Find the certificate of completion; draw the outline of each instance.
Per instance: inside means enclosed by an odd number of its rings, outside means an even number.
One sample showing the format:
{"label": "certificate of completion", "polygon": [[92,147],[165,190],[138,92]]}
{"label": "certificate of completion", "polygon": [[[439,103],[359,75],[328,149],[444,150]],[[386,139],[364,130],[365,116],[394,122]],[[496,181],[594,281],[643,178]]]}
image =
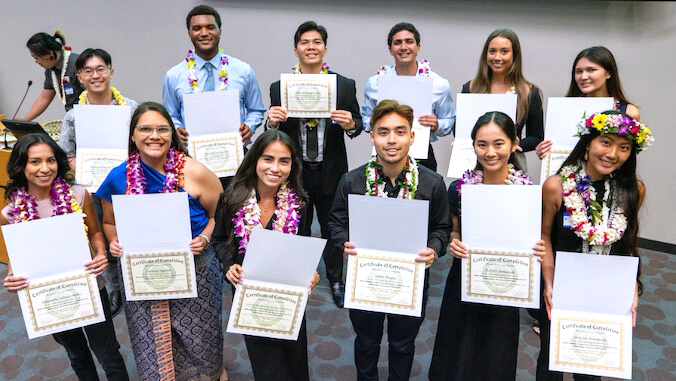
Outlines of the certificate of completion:
{"label": "certificate of completion", "polygon": [[287,117],[304,118],[329,118],[332,111],[336,110],[336,98],[337,94],[335,74],[281,74],[280,82],[281,100],[281,106],[287,110]]}
{"label": "certificate of completion", "polygon": [[35,279],[31,283],[29,287],[19,292],[22,309],[29,338],[34,338],[96,323],[105,320],[97,283],[95,276],[84,271],[76,271],[59,275]]}
{"label": "certificate of completion", "polygon": [[127,296],[127,300],[170,299],[191,297],[195,289],[194,268],[192,253],[188,251],[169,251],[167,252],[135,253],[125,253],[123,259],[124,274],[130,285],[130,292]]}
{"label": "certificate of completion", "polygon": [[236,172],[243,159],[243,144],[239,132],[224,133],[198,136],[189,138],[189,146],[190,154],[198,161],[204,165],[219,177],[233,176]]}
{"label": "certificate of completion", "polygon": [[501,300],[519,302],[532,302],[534,298],[538,297],[534,288],[535,268],[534,263],[535,259],[531,252],[503,252],[495,250],[469,250],[466,273],[467,295],[473,298]]}
{"label": "certificate of completion", "polygon": [[555,174],[560,168],[564,162],[570,154],[572,150],[564,149],[552,149],[542,161],[541,180],[542,184],[546,178]]}
{"label": "certificate of completion", "polygon": [[476,164],[476,156],[474,152],[473,144],[471,139],[454,139],[449,166],[447,174],[447,177],[454,178],[461,178],[463,173],[466,171],[474,168]]}
{"label": "certificate of completion", "polygon": [[85,186],[90,193],[96,192],[111,170],[124,162],[127,158],[127,151],[124,149],[89,149],[83,148],[76,151],[76,182]]}

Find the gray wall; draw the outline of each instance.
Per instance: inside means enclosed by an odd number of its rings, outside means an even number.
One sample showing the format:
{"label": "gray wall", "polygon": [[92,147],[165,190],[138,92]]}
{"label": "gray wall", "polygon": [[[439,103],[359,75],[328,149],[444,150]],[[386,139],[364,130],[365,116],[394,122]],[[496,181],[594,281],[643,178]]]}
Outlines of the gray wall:
{"label": "gray wall", "polygon": [[[253,0],[209,2],[221,12],[223,23],[221,46],[230,54],[251,64],[256,72],[265,102],[269,102],[269,85],[296,62],[292,49],[292,34],[301,22],[312,19],[326,26],[329,32],[327,63],[332,69],[356,80],[360,103],[365,82],[381,65],[393,63],[386,46],[386,34],[394,23],[405,20],[414,23],[422,34],[421,58],[429,59],[432,69],[450,81],[455,96],[464,82],[474,76],[483,42],[490,32],[499,27],[510,27],[518,33],[522,44],[525,76],[542,89],[545,97],[565,95],[573,59],[581,49],[602,44],[615,53],[625,89],[631,101],[640,107],[642,119],[654,132],[658,142],[639,157],[639,174],[647,186],[647,199],[642,211],[641,237],[676,244],[676,237],[671,231],[674,219],[676,165],[669,152],[669,143],[676,142],[676,130],[668,112],[674,106],[671,94],[676,85],[674,70],[676,63],[676,3],[591,1],[547,2],[525,1],[508,2],[430,1],[342,1],[326,6],[326,2]],[[27,39],[38,30],[51,33],[57,26],[61,27],[74,51],[79,52],[88,47],[102,47],[112,54],[115,71],[113,84],[126,96],[139,101],[160,100],[163,74],[182,59],[191,46],[185,27],[185,15],[196,2],[173,0],[156,1],[5,1],[1,1],[3,18],[0,28],[0,112],[11,116],[18,105],[28,79],[35,81],[20,114],[26,112],[39,92],[43,81],[43,71],[32,60],[25,46]],[[365,161],[370,151],[370,141],[365,133],[347,144],[351,168]],[[434,144],[441,173],[445,174],[450,154],[450,136]],[[55,100],[39,121],[59,119],[64,115],[60,103]],[[529,158],[529,173],[539,174],[539,161],[531,154]]]}

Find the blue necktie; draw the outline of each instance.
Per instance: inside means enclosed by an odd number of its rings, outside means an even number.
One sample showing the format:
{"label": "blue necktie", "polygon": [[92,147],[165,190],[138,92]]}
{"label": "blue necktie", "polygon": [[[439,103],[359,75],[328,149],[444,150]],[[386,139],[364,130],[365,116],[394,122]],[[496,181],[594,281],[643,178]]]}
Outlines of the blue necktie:
{"label": "blue necktie", "polygon": [[207,76],[205,80],[205,83],[203,87],[203,92],[215,91],[214,90],[214,79],[213,70],[214,66],[209,62],[204,63],[204,69],[207,70]]}

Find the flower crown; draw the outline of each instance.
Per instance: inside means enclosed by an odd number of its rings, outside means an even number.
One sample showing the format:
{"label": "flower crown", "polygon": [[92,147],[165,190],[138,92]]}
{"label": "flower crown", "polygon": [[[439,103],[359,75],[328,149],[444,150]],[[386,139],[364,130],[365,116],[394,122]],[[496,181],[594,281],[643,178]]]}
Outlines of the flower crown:
{"label": "flower crown", "polygon": [[631,118],[618,114],[611,114],[599,113],[586,117],[586,113],[577,125],[577,132],[576,136],[580,136],[590,134],[592,130],[597,130],[601,136],[608,134],[616,134],[627,139],[635,142],[637,146],[637,152],[641,152],[651,146],[654,142],[654,138],[649,128],[642,123]]}

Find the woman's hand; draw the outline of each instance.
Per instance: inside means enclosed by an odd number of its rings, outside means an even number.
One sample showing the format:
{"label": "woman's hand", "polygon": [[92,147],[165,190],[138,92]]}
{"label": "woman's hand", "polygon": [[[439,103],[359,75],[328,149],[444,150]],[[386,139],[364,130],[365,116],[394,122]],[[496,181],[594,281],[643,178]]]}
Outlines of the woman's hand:
{"label": "woman's hand", "polygon": [[546,309],[549,320],[551,320],[551,313],[553,306],[553,291],[552,287],[546,284],[545,283],[544,292],[544,297]]}
{"label": "woman's hand", "polygon": [[467,258],[468,254],[467,250],[464,244],[458,239],[454,237],[449,245],[449,248],[452,255],[456,258]]}
{"label": "woman's hand", "polygon": [[97,276],[101,275],[108,267],[108,262],[107,257],[105,253],[99,253],[89,262],[85,264],[85,268],[88,272]]}
{"label": "woman's hand", "polygon": [[229,270],[226,273],[226,277],[230,282],[233,286],[237,286],[237,284],[241,283],[243,279],[243,271],[242,267],[238,264],[233,264],[235,265],[230,266]]}
{"label": "woman's hand", "polygon": [[348,256],[349,255],[357,255],[357,251],[355,250],[356,246],[350,242],[345,242],[344,245],[344,256],[346,260]]}
{"label": "woman's hand", "polygon": [[418,257],[414,260],[417,262],[425,262],[425,268],[428,269],[434,263],[435,259],[434,250],[431,248],[427,248],[421,252],[420,251]]}
{"label": "woman's hand", "polygon": [[320,279],[319,273],[317,272],[315,272],[313,279],[310,283],[310,285],[308,289],[308,296],[312,294],[313,291],[316,287]]}
{"label": "woman's hand", "polygon": [[544,240],[538,240],[533,248],[533,254],[538,257],[537,259],[541,264],[543,261],[543,259],[546,253],[545,244]]}
{"label": "woman's hand", "polygon": [[639,301],[638,286],[638,282],[636,285],[635,292],[634,301],[633,301],[631,310],[632,314],[632,327],[636,327],[637,315],[637,309]]}
{"label": "woman's hand", "polygon": [[109,251],[111,255],[118,258],[121,257],[123,253],[123,249],[118,240],[114,240],[110,242],[109,247]]}
{"label": "woman's hand", "polygon": [[206,238],[201,235],[198,235],[198,236],[192,239],[190,243],[190,248],[192,252],[193,255],[198,255],[202,254],[204,250],[208,247],[208,242]]}
{"label": "woman's hand", "polygon": [[29,283],[27,278],[22,276],[15,276],[12,274],[10,274],[4,278],[4,286],[7,290],[11,292],[15,292],[22,289],[28,287]]}
{"label": "woman's hand", "polygon": [[551,149],[552,145],[552,141],[550,140],[544,140],[537,145],[535,150],[537,155],[540,160],[542,160]]}

